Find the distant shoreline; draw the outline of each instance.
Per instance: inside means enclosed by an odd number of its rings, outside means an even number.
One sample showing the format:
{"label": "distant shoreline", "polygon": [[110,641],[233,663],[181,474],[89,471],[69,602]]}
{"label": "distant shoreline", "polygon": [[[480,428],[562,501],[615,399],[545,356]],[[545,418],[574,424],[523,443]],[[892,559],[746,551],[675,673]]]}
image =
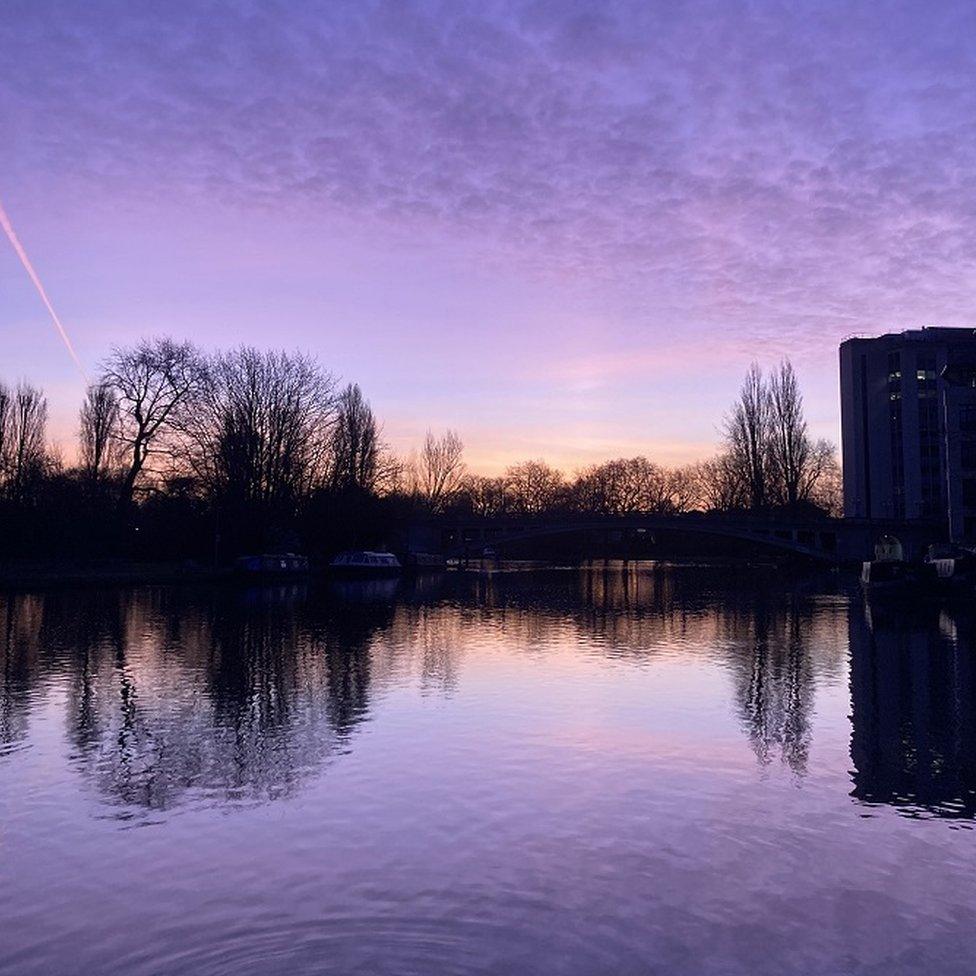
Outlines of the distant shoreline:
{"label": "distant shoreline", "polygon": [[160,584],[220,581],[230,578],[231,570],[226,567],[210,567],[183,561],[151,562],[118,559],[88,560],[77,559],[53,560],[0,560],[0,588],[18,588],[35,585],[86,584]]}

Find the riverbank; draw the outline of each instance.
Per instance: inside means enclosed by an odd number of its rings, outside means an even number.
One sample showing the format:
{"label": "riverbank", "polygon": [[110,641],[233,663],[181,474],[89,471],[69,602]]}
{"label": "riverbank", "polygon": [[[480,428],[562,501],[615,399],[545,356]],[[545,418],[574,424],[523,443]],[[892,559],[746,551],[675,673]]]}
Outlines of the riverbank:
{"label": "riverbank", "polygon": [[204,582],[225,579],[231,574],[227,567],[212,567],[186,561],[152,562],[118,559],[67,559],[63,560],[0,560],[0,588],[92,584],[159,584]]}
{"label": "riverbank", "polygon": [[[14,559],[0,560],[0,588],[7,589],[85,585],[120,585],[216,583],[235,579],[234,569],[228,566],[214,567],[191,561],[147,561],[105,558],[101,559]],[[792,570],[804,575],[822,575],[824,569],[806,564],[789,564],[717,557],[709,560],[669,561],[643,560],[591,560],[580,563],[564,563],[533,560],[478,561],[449,567],[449,571],[465,575],[503,575],[515,573],[554,571],[615,572],[638,570],[659,570],[670,567],[699,568],[720,571],[726,570],[765,574]]]}

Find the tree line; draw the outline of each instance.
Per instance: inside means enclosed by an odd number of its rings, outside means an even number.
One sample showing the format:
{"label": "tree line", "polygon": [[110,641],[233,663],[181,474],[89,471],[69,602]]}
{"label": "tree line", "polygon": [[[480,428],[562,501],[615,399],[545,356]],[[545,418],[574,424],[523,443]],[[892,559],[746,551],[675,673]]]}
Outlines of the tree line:
{"label": "tree line", "polygon": [[47,402],[42,391],[26,382],[0,388],[0,552],[7,554],[127,554],[158,558],[226,559],[256,549],[289,548],[324,554],[341,547],[382,544],[401,519],[418,512],[533,516],[567,509],[607,515],[806,506],[833,512],[838,504],[839,474],[832,445],[809,437],[797,378],[788,360],[767,376],[754,364],[724,422],[721,451],[709,460],[677,468],[664,467],[642,456],[596,463],[569,476],[541,460],[524,460],[495,478],[468,472],[458,432],[427,433],[418,451],[398,457],[383,440],[381,426],[357,384],[342,386],[312,356],[244,347],[208,354],[188,343],[160,337],[113,350],[87,390],[79,412],[76,462],[67,465],[47,440]]}
{"label": "tree line", "polygon": [[570,477],[542,460],[530,460],[511,466],[500,477],[466,476],[455,467],[453,492],[438,497],[438,506],[482,516],[543,514],[548,512],[569,511],[611,515],[647,513],[668,514],[696,511],[788,511],[840,515],[842,483],[834,445],[826,440],[812,438],[804,415],[803,400],[794,368],[786,358],[766,375],[755,362],[749,369],[737,397],[723,420],[720,451],[708,459],[680,467],[664,467],[642,456],[612,460],[586,467]]}

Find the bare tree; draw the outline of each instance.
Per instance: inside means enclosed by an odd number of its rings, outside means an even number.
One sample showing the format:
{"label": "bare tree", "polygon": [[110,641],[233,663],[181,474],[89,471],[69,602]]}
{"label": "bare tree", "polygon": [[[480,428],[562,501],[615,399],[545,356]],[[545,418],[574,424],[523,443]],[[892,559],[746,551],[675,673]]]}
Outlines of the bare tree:
{"label": "bare tree", "polygon": [[573,509],[580,512],[595,513],[606,513],[607,496],[600,474],[600,465],[591,465],[585,468],[577,470],[569,490],[569,500]]}
{"label": "bare tree", "polygon": [[807,466],[807,474],[800,490],[801,498],[809,501],[823,509],[832,516],[839,517],[843,514],[843,481],[841,468],[834,445],[827,440],[821,439],[814,444],[810,462]]}
{"label": "bare tree", "polygon": [[804,417],[802,397],[794,370],[789,360],[784,358],[777,370],[773,372],[769,380],[770,426],[770,470],[780,502],[792,506],[802,499],[804,484],[810,474],[813,446],[807,432],[807,425]]}
{"label": "bare tree", "polygon": [[120,411],[114,390],[107,383],[89,385],[79,416],[79,435],[81,468],[86,477],[94,481],[114,474],[122,465],[122,445],[120,439]]}
{"label": "bare tree", "polygon": [[[778,501],[789,506],[811,501],[831,511],[836,510],[836,500],[833,494],[839,471],[834,445],[826,440],[813,441],[809,435],[803,409],[803,400],[795,373],[789,359],[784,359],[779,368],[770,378],[769,393],[772,414],[771,423],[771,458],[772,478]],[[818,501],[816,497],[822,482],[823,490]]]}
{"label": "bare tree", "polygon": [[622,499],[624,512],[672,513],[677,510],[674,493],[675,483],[669,471],[642,456],[625,460],[622,467],[624,492]]}
{"label": "bare tree", "polygon": [[13,432],[12,420],[13,414],[13,394],[5,384],[0,383],[0,488],[5,485],[9,477],[11,466],[11,456]]}
{"label": "bare tree", "polygon": [[26,500],[30,487],[43,472],[46,458],[45,440],[47,417],[47,402],[41,390],[23,381],[17,387],[11,399],[4,438],[7,443],[7,489],[10,496],[19,501]]}
{"label": "bare tree", "polygon": [[169,435],[177,428],[180,410],[202,390],[206,373],[205,365],[195,347],[188,343],[178,343],[166,337],[141,341],[132,348],[114,350],[106,365],[103,383],[115,397],[120,411],[119,438],[128,457],[120,495],[120,504],[130,502],[137,481],[154,454],[167,453]]}
{"label": "bare tree", "polygon": [[384,496],[388,495],[409,493],[405,487],[408,480],[408,464],[386,445],[382,443],[378,454],[376,475],[373,489],[377,495]]}
{"label": "bare tree", "polygon": [[605,514],[617,514],[630,508],[632,501],[627,480],[627,461],[623,459],[590,466],[584,471],[581,482],[574,494],[587,506],[588,510]]}
{"label": "bare tree", "polygon": [[754,362],[749,368],[737,399],[725,420],[726,455],[747,487],[750,507],[757,509],[765,507],[770,501],[769,484],[771,468],[772,407],[769,392],[759,365]]}
{"label": "bare tree", "polygon": [[693,464],[667,470],[667,476],[669,487],[669,497],[672,510],[676,512],[691,512],[700,506],[700,485],[698,477],[698,466]]}
{"label": "bare tree", "polygon": [[749,501],[749,491],[740,463],[727,452],[723,452],[700,463],[695,467],[695,480],[697,484],[697,504],[707,510],[731,510],[744,507]]}
{"label": "bare tree", "polygon": [[184,455],[189,467],[215,496],[236,503],[260,503],[275,508],[287,508],[308,494],[326,475],[335,411],[334,382],[310,356],[280,352],[262,352],[252,348],[243,348],[214,358],[206,372],[206,378],[187,409],[179,413]]}
{"label": "bare tree", "polygon": [[508,468],[505,474],[505,482],[511,507],[514,511],[534,515],[552,510],[565,500],[567,486],[562,472],[552,467],[542,460],[529,460]]}
{"label": "bare tree", "polygon": [[415,491],[435,513],[442,511],[450,498],[460,487],[464,479],[463,443],[456,431],[450,430],[438,438],[428,429],[419,457],[415,460],[414,483]]}
{"label": "bare tree", "polygon": [[465,479],[461,489],[473,514],[482,517],[490,517],[502,514],[508,510],[509,498],[505,479],[501,477],[489,477],[477,475],[470,475]]}
{"label": "bare tree", "polygon": [[666,513],[682,510],[686,504],[687,487],[684,481],[679,480],[675,472],[658,465],[642,456],[632,458],[621,458],[589,467],[577,475],[572,492],[576,506],[581,510],[608,514],[653,513]]}
{"label": "bare tree", "polygon": [[355,489],[367,492],[373,491],[376,487],[381,463],[381,449],[378,426],[369,404],[363,396],[358,385],[350,384],[339,394],[331,448],[331,476],[332,486],[339,490]]}

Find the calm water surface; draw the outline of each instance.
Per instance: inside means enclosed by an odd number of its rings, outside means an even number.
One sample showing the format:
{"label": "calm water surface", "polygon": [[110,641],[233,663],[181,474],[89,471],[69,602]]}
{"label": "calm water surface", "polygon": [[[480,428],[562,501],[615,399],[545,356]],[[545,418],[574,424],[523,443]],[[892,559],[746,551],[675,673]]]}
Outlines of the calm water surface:
{"label": "calm water surface", "polygon": [[0,973],[20,976],[180,974],[804,974],[972,974],[976,968],[976,614],[967,606],[868,606],[842,582],[712,570],[657,570],[447,576],[419,583],[264,589],[77,589],[0,597]]}

